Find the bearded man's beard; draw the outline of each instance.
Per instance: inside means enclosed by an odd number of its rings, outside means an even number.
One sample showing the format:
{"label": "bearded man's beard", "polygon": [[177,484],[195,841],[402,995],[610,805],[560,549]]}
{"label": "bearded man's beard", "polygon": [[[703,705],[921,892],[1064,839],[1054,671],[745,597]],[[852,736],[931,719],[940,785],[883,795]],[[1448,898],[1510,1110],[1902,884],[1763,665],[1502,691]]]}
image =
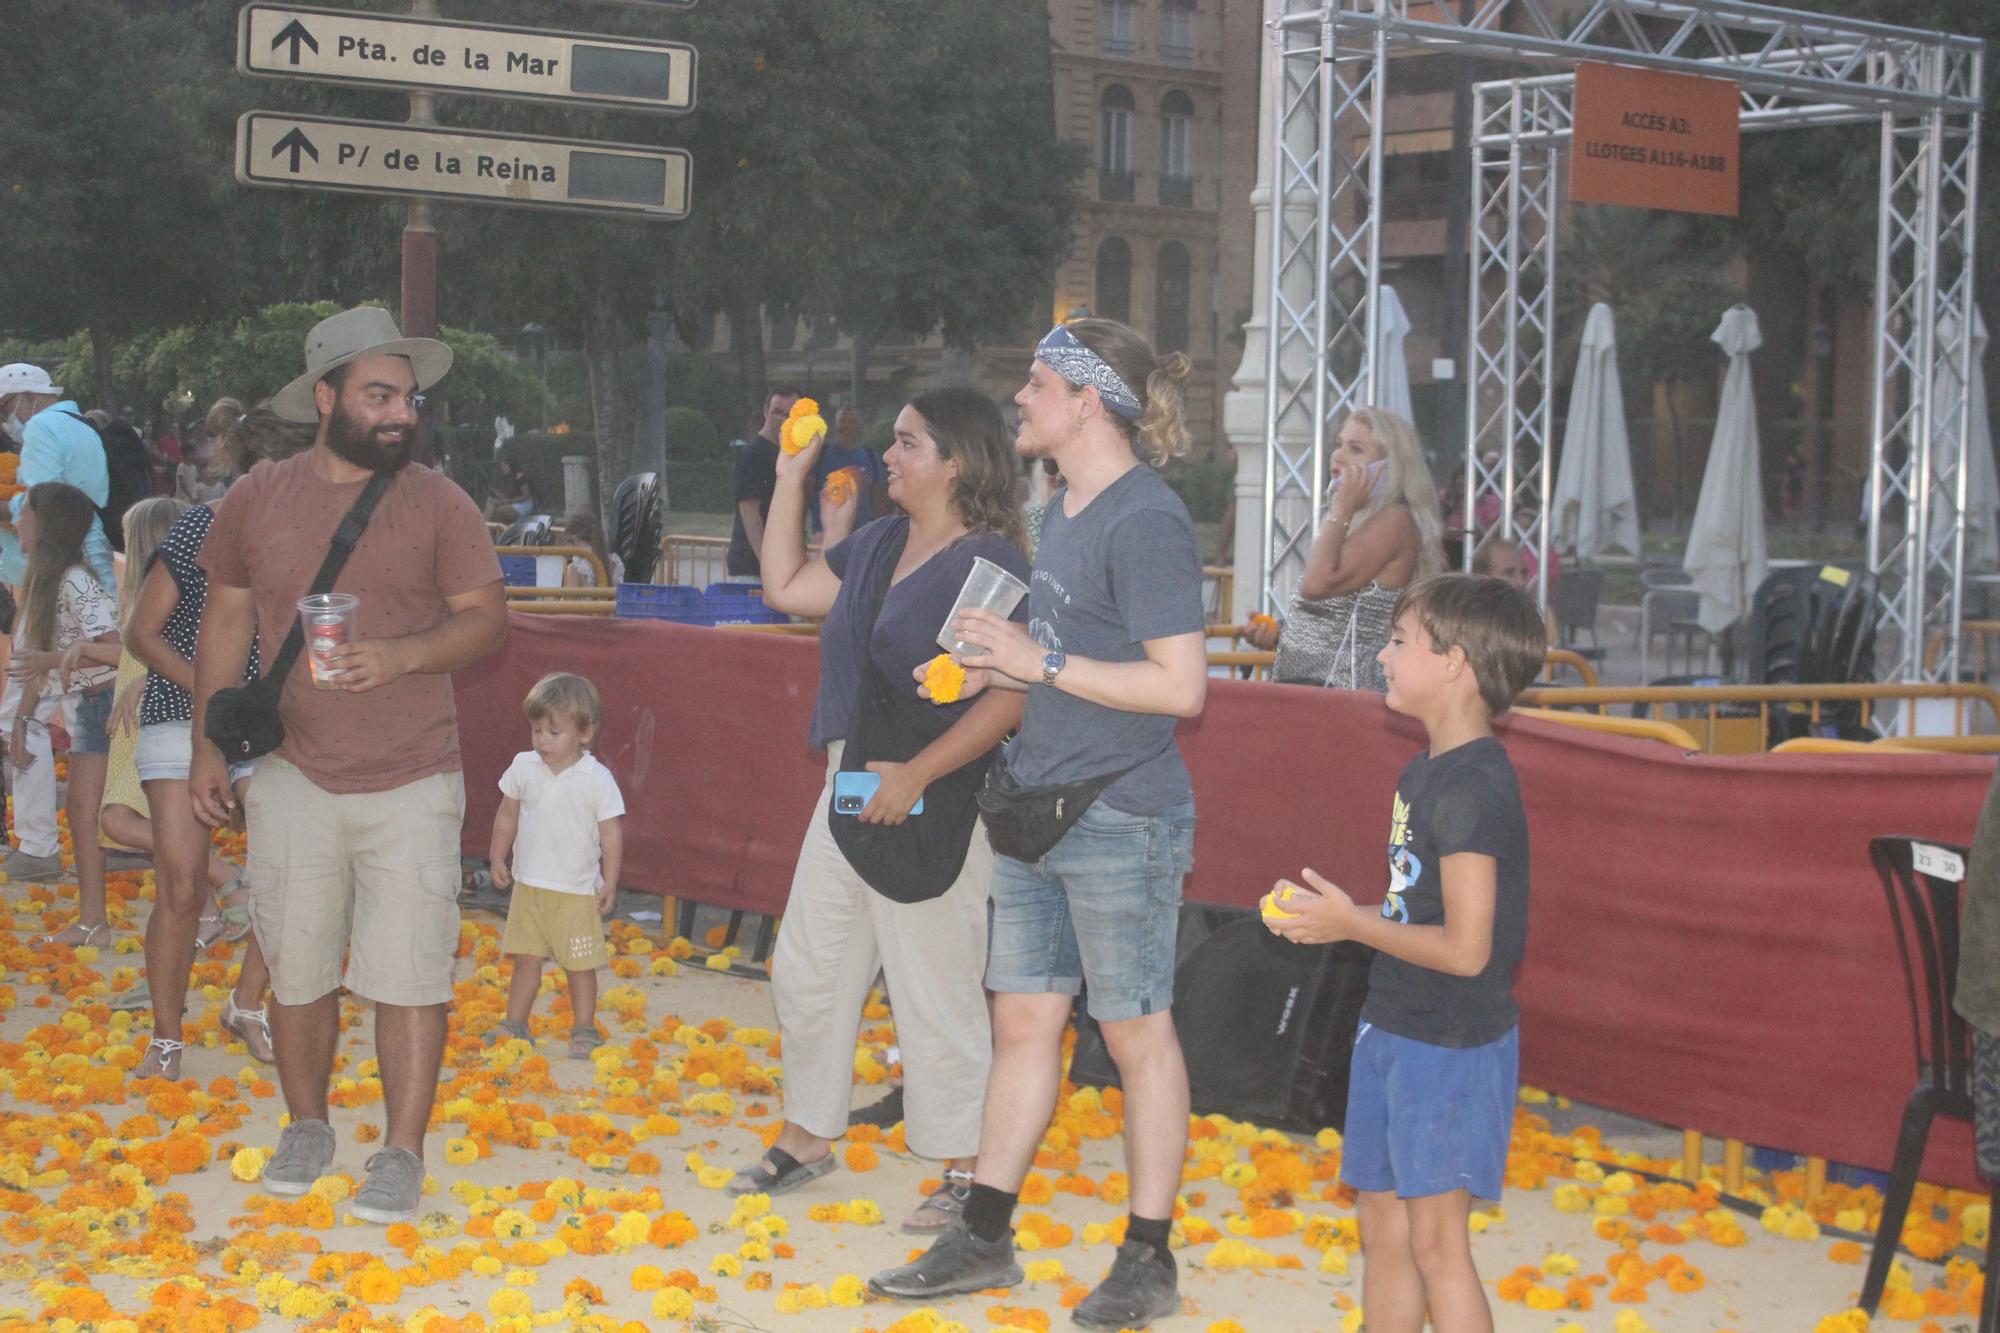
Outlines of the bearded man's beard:
{"label": "bearded man's beard", "polygon": [[326,443],[334,453],[347,462],[373,471],[392,472],[399,470],[409,462],[415,425],[379,425],[371,428],[363,426],[355,417],[336,405],[327,422]]}

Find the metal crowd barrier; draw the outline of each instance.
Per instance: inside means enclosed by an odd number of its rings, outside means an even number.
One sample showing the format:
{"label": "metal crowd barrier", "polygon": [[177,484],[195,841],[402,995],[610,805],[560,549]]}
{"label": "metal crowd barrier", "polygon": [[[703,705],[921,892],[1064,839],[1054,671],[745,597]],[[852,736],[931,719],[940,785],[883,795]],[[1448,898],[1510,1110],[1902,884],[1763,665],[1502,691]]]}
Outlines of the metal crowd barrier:
{"label": "metal crowd barrier", "polygon": [[1663,709],[1678,708],[1682,715],[1670,718],[1710,753],[1756,753],[1765,750],[1774,708],[1803,715],[1811,726],[1821,724],[1829,704],[1858,704],[1858,720],[1861,726],[1872,726],[1880,704],[1894,704],[1889,716],[1901,713],[1905,731],[1914,731],[1919,722],[1933,722],[1920,714],[1919,704],[1928,700],[1951,700],[1952,735],[1968,736],[1973,713],[1983,705],[1989,724],[2000,724],[2000,692],[1981,683],[1891,683],[1614,687],[1532,687],[1518,700],[1522,706],[1556,709],[1590,709],[1606,715],[1613,706],[1630,708],[1633,717],[1659,718]]}

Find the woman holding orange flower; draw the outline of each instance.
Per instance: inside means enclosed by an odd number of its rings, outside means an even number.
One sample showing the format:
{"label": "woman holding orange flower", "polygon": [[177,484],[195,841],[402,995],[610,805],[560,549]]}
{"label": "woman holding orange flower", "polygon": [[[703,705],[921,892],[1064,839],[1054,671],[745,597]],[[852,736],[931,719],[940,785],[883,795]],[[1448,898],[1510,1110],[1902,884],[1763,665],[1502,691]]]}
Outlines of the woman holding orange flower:
{"label": "woman holding orange flower", "polygon": [[[878,966],[887,980],[903,1056],[906,1139],[913,1153],[946,1162],[945,1182],[903,1224],[913,1234],[941,1233],[960,1212],[975,1163],[992,1041],[984,985],[987,897],[993,861],[970,802],[992,752],[1020,718],[1025,698],[1017,691],[987,691],[968,701],[937,704],[919,695],[914,673],[939,653],[936,640],[977,557],[1027,580],[1010,435],[992,401],[967,388],[946,388],[916,397],[896,418],[894,442],[885,455],[888,497],[902,512],[878,519],[808,560],[802,521],[824,426],[782,456],[761,554],[766,602],[778,611],[823,618],[821,678],[810,741],[828,751],[827,787],[804,836],[772,968],[773,992],[785,1055],[784,1123],[772,1151],[737,1173],[731,1191],[783,1194],[837,1168],[831,1142],[847,1131],[861,1011]],[[858,848],[854,825],[901,826],[923,820],[910,839],[936,839],[952,850],[933,859],[926,843],[921,887],[908,891]],[[903,762],[858,762],[891,749],[874,719],[911,720],[926,742]],[[872,776],[880,783],[856,814],[833,804],[837,780]]]}

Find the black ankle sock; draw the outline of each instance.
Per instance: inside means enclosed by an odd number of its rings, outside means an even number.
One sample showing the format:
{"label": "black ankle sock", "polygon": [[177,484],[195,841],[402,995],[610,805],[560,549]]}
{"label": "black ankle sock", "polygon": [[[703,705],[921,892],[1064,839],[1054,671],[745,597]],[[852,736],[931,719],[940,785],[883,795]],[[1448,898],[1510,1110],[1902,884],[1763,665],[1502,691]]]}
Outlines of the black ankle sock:
{"label": "black ankle sock", "polygon": [[1168,1251],[1171,1219],[1145,1219],[1135,1214],[1129,1214],[1126,1235],[1127,1241],[1141,1241],[1152,1247],[1157,1253],[1171,1261]]}
{"label": "black ankle sock", "polygon": [[987,1242],[998,1242],[1005,1239],[1011,1227],[1011,1220],[1018,1198],[1016,1193],[1003,1192],[986,1185],[974,1183],[970,1188],[962,1215],[968,1228],[974,1235]]}

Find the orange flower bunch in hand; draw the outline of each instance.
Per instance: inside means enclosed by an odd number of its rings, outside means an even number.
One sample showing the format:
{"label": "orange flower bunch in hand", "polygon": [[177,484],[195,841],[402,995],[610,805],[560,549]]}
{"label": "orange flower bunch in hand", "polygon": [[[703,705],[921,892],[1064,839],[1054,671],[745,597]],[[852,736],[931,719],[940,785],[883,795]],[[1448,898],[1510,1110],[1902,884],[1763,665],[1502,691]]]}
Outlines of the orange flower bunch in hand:
{"label": "orange flower bunch in hand", "polygon": [[26,487],[17,481],[20,458],[16,452],[0,453],[0,499],[8,499],[25,491]]}
{"label": "orange flower bunch in hand", "polygon": [[1249,626],[1265,630],[1274,634],[1279,630],[1279,623],[1276,618],[1268,614],[1259,612],[1251,615],[1248,619]]}
{"label": "orange flower bunch in hand", "polygon": [[780,446],[786,454],[796,454],[826,434],[827,424],[819,414],[819,406],[816,400],[806,397],[797,399],[781,429]]}
{"label": "orange flower bunch in hand", "polygon": [[851,467],[836,470],[827,477],[823,493],[825,501],[835,505],[843,504],[855,498],[859,489],[857,470]]}
{"label": "orange flower bunch in hand", "polygon": [[932,702],[938,704],[954,703],[959,699],[966,680],[966,670],[948,654],[939,654],[926,665],[923,684]]}

